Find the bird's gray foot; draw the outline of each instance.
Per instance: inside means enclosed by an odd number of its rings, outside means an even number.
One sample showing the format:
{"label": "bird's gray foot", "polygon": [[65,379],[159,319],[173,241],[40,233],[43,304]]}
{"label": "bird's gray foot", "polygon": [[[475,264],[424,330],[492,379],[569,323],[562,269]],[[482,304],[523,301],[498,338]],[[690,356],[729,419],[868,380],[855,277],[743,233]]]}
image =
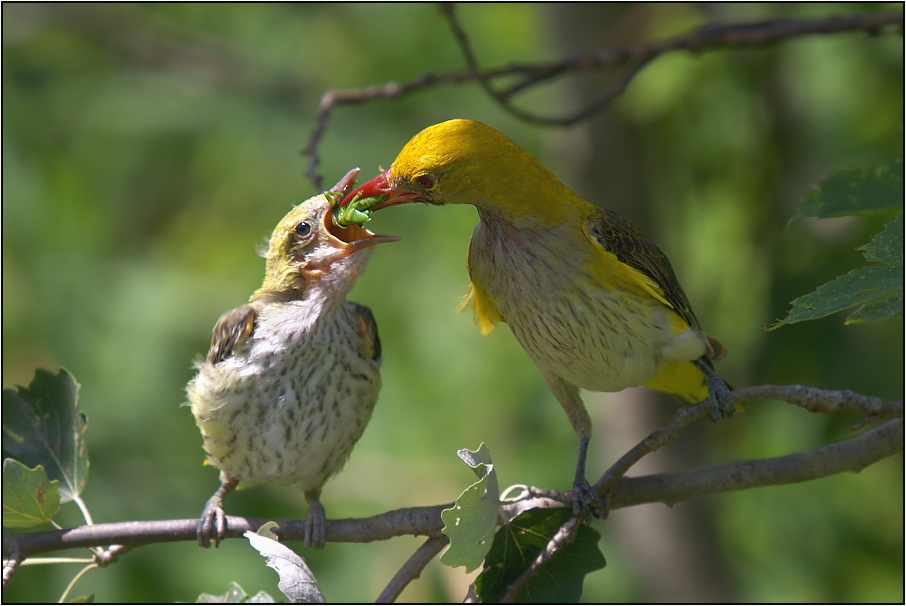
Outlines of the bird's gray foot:
{"label": "bird's gray foot", "polygon": [[587,520],[590,515],[600,519],[606,519],[609,513],[605,500],[600,497],[592,488],[588,482],[584,477],[577,477],[574,483],[572,508],[574,516]]}
{"label": "bird's gray foot", "polygon": [[236,488],[239,480],[228,479],[222,479],[222,484],[215,494],[206,502],[196,528],[197,543],[204,548],[208,548],[213,540],[216,547],[225,536],[227,528],[226,516],[222,507],[223,499]]}
{"label": "bird's gray foot", "polygon": [[705,374],[711,408],[711,418],[716,421],[723,417],[731,417],[735,411],[735,401],[727,385],[717,372],[712,369],[704,360],[699,359],[692,362]]}
{"label": "bird's gray foot", "polygon": [[606,518],[608,514],[608,508],[603,500],[592,488],[586,478],[585,473],[589,438],[582,438],[580,442],[579,455],[573,487],[573,498],[572,507],[574,516],[587,519],[590,514],[597,518]]}
{"label": "bird's gray foot", "polygon": [[306,491],[306,497],[309,503],[309,507],[304,526],[303,544],[305,548],[313,548],[320,551],[324,547],[326,538],[326,519],[325,510],[322,504],[320,503],[318,494],[312,495]]}

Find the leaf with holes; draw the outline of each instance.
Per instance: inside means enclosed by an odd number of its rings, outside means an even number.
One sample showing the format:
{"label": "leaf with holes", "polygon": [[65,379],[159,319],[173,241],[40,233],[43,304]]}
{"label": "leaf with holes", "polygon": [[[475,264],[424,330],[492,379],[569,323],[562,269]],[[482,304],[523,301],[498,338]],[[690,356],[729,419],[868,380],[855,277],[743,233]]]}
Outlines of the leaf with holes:
{"label": "leaf with holes", "polygon": [[862,167],[853,167],[835,171],[819,183],[816,188],[808,192],[793,219],[800,217],[810,217],[827,218],[854,215],[871,215],[901,206],[904,199],[903,160]]}
{"label": "leaf with holes", "polygon": [[[531,564],[571,515],[569,508],[532,509],[522,513],[497,531],[492,548],[485,561],[484,569],[475,582],[476,590],[483,603],[498,603],[508,588]],[[539,574],[529,581],[516,597],[515,601],[523,603],[577,603],[581,596],[584,576],[605,566],[606,561],[598,546],[600,534],[590,526],[582,524],[575,540],[561,549],[544,565]]]}
{"label": "leaf with holes", "polygon": [[74,379],[66,370],[62,369],[55,375],[40,368],[27,388],[18,385],[15,389],[4,389],[2,395],[3,444],[2,449],[3,457],[16,459],[29,467],[43,465],[49,478],[60,482],[61,503],[71,501],[83,491],[86,482],[89,464],[84,436],[87,420],[79,408],[77,400],[79,386]]}
{"label": "leaf with holes", "polygon": [[473,470],[480,480],[467,488],[455,502],[453,507],[442,511],[441,516],[445,526],[441,531],[450,538],[450,544],[441,557],[442,562],[451,567],[466,566],[466,572],[472,572],[481,564],[491,547],[500,506],[498,482],[488,448],[483,442],[475,452],[464,448],[457,453]]}
{"label": "leaf with holes", "polygon": [[783,325],[821,318],[834,313],[860,305],[864,305],[895,296],[895,287],[898,281],[902,286],[902,272],[893,268],[869,266],[855,269],[819,287],[813,292],[795,299],[787,316],[769,328],[773,330]]}
{"label": "leaf with holes", "polygon": [[3,463],[2,482],[2,526],[12,528],[25,528],[48,522],[60,509],[59,481],[50,481],[43,467],[39,465],[33,469],[29,469],[21,463],[12,459],[5,459]]}

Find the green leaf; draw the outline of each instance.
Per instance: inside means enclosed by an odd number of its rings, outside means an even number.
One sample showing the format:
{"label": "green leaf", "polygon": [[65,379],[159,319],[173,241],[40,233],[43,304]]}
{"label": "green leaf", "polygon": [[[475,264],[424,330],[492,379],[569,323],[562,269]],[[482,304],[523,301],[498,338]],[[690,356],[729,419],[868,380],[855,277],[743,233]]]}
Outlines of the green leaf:
{"label": "green leaf", "polygon": [[834,171],[814,189],[805,195],[805,200],[794,217],[810,217],[826,218],[853,215],[871,215],[887,209],[902,206],[904,202],[903,160],[896,161],[864,167],[854,167]]}
{"label": "green leaf", "polygon": [[904,303],[902,286],[898,292],[894,291],[889,295],[862,306],[848,317],[844,323],[848,325],[903,317]]}
{"label": "green leaf", "polygon": [[903,214],[899,216],[885,225],[884,231],[872,237],[872,241],[858,248],[865,251],[865,257],[869,260],[883,263],[902,270],[904,266],[904,241],[903,237],[904,229]]}
{"label": "green leaf", "polygon": [[291,603],[325,603],[323,595],[312,572],[301,557],[284,545],[273,539],[273,523],[269,523],[259,528],[259,534],[248,531],[243,534],[256,549],[266,558],[266,565],[274,569],[278,574],[279,578],[278,587]]}
{"label": "green leaf", "polygon": [[901,270],[889,267],[869,266],[855,269],[821,286],[813,292],[795,299],[792,303],[792,307],[786,318],[771,326],[769,330],[773,330],[783,325],[821,318],[826,316],[858,305],[862,305],[895,296],[898,287],[901,294],[903,287],[903,275]]}
{"label": "green leaf", "polygon": [[236,583],[232,581],[226,593],[220,596],[204,593],[199,596],[195,603],[232,603],[236,604],[257,603],[276,603],[270,595],[263,591],[260,591],[253,596],[248,596],[244,590]]}
{"label": "green leaf", "polygon": [[82,595],[75,598],[69,601],[68,603],[77,604],[93,604],[95,601],[95,596],[93,593],[88,595]]}
{"label": "green leaf", "polygon": [[[533,561],[572,514],[568,508],[532,509],[522,513],[498,531],[482,572],[475,580],[476,590],[483,603],[495,603],[500,601],[509,585],[517,579]],[[594,528],[583,524],[580,528],[574,542],[562,548],[546,563],[540,573],[531,580],[516,597],[516,601],[522,603],[577,603],[581,596],[584,576],[605,566],[606,561],[598,546],[600,535]]]}
{"label": "green leaf", "polygon": [[3,461],[2,486],[2,505],[3,509],[2,522],[3,527],[16,528],[30,527],[48,522],[60,509],[59,481],[50,481],[43,467],[39,465],[33,469],[29,469],[18,461],[8,458]]}
{"label": "green leaf", "polygon": [[472,572],[481,564],[491,547],[500,506],[498,482],[488,448],[483,442],[477,451],[462,449],[457,453],[473,470],[480,480],[467,488],[455,502],[453,507],[442,511],[441,516],[445,525],[442,532],[450,538],[450,545],[440,558],[443,563],[451,567],[466,566],[466,572]]}
{"label": "green leaf", "polygon": [[894,318],[903,316],[904,265],[903,218],[901,214],[885,225],[884,231],[873,237],[872,241],[858,248],[865,251],[866,260],[884,263],[890,267],[870,266],[856,269],[821,286],[815,291],[794,300],[788,316],[768,329],[773,330],[783,325],[820,318],[856,306],[861,306],[846,319],[845,324],[854,324]]}
{"label": "green leaf", "polygon": [[49,478],[60,481],[59,493],[62,502],[68,502],[81,493],[86,483],[89,463],[84,435],[87,419],[78,407],[77,398],[79,386],[68,372],[61,368],[56,375],[40,368],[27,388],[6,389],[2,391],[3,456],[15,459],[30,467],[43,465]]}

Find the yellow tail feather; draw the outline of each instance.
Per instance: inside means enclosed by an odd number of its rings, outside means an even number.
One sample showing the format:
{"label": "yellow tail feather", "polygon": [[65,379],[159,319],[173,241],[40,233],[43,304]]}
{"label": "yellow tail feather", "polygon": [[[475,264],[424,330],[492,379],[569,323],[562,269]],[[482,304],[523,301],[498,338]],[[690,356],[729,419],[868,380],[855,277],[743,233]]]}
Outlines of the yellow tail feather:
{"label": "yellow tail feather", "polygon": [[703,372],[691,362],[681,362],[677,361],[664,365],[652,380],[644,385],[649,388],[676,395],[689,404],[697,403],[709,397],[706,378]]}

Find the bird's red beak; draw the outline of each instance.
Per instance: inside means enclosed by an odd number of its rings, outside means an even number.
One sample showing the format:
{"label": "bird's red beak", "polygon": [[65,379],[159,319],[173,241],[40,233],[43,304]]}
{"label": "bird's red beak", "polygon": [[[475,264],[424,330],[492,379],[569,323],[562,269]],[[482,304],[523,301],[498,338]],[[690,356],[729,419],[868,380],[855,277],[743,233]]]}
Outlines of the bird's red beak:
{"label": "bird's red beak", "polygon": [[382,202],[369,208],[369,210],[376,210],[403,203],[415,201],[420,197],[422,193],[403,190],[392,184],[389,178],[391,169],[387,169],[363,184],[345,196],[339,206],[346,206],[351,200],[357,196],[361,198],[368,197],[386,197]]}

